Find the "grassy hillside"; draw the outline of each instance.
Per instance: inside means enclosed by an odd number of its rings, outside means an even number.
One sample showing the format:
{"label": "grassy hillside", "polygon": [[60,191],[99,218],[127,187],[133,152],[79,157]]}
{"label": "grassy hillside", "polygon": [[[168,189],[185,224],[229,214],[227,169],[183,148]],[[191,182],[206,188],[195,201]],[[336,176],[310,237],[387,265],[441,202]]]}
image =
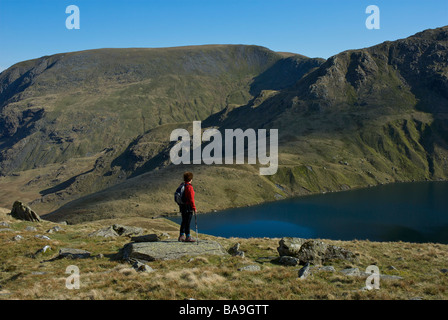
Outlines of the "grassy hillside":
{"label": "grassy hillside", "polygon": [[[198,120],[202,120],[228,106],[237,106],[245,104],[261,89],[272,84],[264,79],[262,74],[283,60],[282,68],[307,58],[300,56],[286,58],[265,48],[255,46],[218,45],[157,49],[104,49],[60,54],[20,63],[0,73],[0,173],[5,174],[65,161],[74,157],[85,157],[100,152],[106,148],[119,147],[151,129],[164,124]],[[310,65],[290,67],[289,71],[279,86],[291,85],[310,69]],[[261,76],[252,88],[253,78]]]}

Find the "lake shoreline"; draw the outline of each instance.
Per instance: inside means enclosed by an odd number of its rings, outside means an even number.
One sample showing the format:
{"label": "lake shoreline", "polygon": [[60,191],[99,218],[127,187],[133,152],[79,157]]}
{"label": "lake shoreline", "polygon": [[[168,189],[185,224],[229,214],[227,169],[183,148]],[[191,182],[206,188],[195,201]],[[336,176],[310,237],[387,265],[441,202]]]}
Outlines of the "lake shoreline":
{"label": "lake shoreline", "polygon": [[[267,202],[251,206],[238,207],[204,214],[199,218],[201,222],[201,230],[205,233],[215,236],[244,238],[263,237],[277,238],[287,236],[295,236],[303,238],[317,238],[347,241],[353,240],[390,241],[448,243],[447,231],[448,225],[448,217],[445,213],[448,203],[443,195],[448,193],[448,186],[447,181],[421,181],[419,182],[404,182],[385,184],[372,187],[347,190],[353,192],[330,192],[297,197],[292,197],[280,200]],[[180,223],[179,215],[163,216],[172,221]]]}
{"label": "lake shoreline", "polygon": [[[292,195],[285,197],[281,199],[268,200],[264,202],[254,204],[250,204],[239,206],[230,206],[223,208],[210,210],[202,212],[198,209],[197,215],[203,215],[217,213],[228,210],[245,208],[250,207],[250,208],[259,206],[271,203],[275,203],[288,200],[299,199],[315,196],[327,194],[343,193],[353,191],[362,190],[366,190],[379,187],[392,185],[403,184],[410,184],[448,182],[448,180],[439,179],[437,180],[427,180],[405,181],[398,181],[387,183],[380,183],[382,184],[363,186],[355,187],[345,190],[337,190],[317,192],[310,192],[309,194],[297,195]],[[158,216],[160,217],[173,217],[180,216],[180,212],[176,213],[163,213]]]}

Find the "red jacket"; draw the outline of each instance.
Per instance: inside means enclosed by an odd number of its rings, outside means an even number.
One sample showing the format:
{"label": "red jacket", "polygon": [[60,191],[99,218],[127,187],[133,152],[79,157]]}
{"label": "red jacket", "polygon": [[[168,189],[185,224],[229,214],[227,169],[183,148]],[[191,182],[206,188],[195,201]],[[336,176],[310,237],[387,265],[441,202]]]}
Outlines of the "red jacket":
{"label": "red jacket", "polygon": [[192,185],[188,182],[186,182],[185,185],[185,201],[186,205],[192,209],[194,211],[196,211],[194,196],[195,193]]}

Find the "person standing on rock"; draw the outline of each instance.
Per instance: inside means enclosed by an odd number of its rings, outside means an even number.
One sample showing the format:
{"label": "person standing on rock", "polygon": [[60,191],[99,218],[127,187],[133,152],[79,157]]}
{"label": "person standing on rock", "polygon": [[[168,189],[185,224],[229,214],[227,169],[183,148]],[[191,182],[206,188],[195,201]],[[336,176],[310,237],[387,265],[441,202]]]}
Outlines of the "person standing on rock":
{"label": "person standing on rock", "polygon": [[192,184],[193,177],[193,173],[189,172],[185,172],[183,176],[184,180],[184,195],[185,199],[184,204],[179,205],[182,218],[180,230],[180,235],[177,241],[186,242],[195,242],[195,240],[191,237],[190,232],[190,226],[193,214],[197,214],[197,209],[196,209],[194,197],[195,193]]}

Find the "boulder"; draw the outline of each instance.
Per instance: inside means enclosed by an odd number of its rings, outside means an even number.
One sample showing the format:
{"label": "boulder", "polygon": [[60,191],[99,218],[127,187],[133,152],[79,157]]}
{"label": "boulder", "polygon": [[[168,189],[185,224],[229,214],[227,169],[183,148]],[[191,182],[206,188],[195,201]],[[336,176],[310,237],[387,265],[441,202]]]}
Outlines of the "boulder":
{"label": "boulder", "polygon": [[310,264],[308,261],[298,272],[298,275],[299,279],[303,280],[307,278],[311,273],[311,269]]}
{"label": "boulder", "polygon": [[125,245],[122,250],[122,256],[123,260],[135,259],[142,261],[169,260],[178,259],[184,256],[207,255],[226,255],[227,253],[224,249],[218,242],[209,240],[202,240],[197,243],[191,243],[179,242],[173,239],[174,240],[167,240],[152,242],[133,242]]}
{"label": "boulder", "polygon": [[24,204],[20,201],[15,201],[12,209],[10,215],[14,218],[21,220],[36,222],[38,222],[42,221],[38,214],[35,212],[29,207]]}
{"label": "boulder", "polygon": [[297,256],[298,253],[303,243],[304,243],[308,240],[301,238],[285,237],[280,240],[278,249],[276,250],[278,251],[280,256]]}
{"label": "boulder", "polygon": [[318,265],[322,264],[328,261],[340,259],[339,260],[357,261],[356,255],[348,250],[337,246],[331,245],[319,240],[310,240],[299,238],[284,238],[280,240],[278,250],[280,256],[288,256],[297,258],[300,260],[300,264],[305,264],[308,262]]}
{"label": "boulder", "polygon": [[357,260],[357,256],[355,254],[348,250],[337,246],[332,245],[328,245],[327,251],[326,251],[324,259],[325,261],[332,260],[345,260],[353,262]]}
{"label": "boulder", "polygon": [[321,241],[313,240],[309,240],[302,245],[296,257],[300,260],[302,264],[306,264],[306,263],[310,262],[314,264],[322,264],[325,256],[328,249],[328,244]]}

